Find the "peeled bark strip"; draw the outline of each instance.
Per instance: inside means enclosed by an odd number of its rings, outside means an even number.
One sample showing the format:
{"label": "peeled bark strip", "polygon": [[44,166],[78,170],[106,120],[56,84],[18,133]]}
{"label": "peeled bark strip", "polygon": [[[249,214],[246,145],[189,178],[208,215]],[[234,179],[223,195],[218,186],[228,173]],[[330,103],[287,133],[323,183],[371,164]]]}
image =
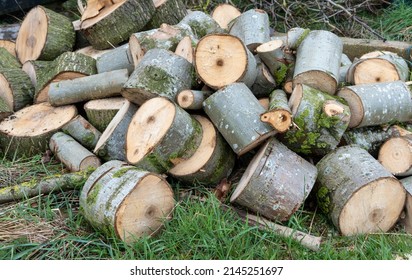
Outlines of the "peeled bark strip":
{"label": "peeled bark strip", "polygon": [[172,168],[168,173],[172,176],[185,183],[190,184],[198,183],[210,187],[214,186],[223,179],[228,177],[233,169],[235,162],[235,155],[226,142],[213,125],[207,118],[200,116],[193,116],[201,124],[203,133],[201,142],[193,156],[188,159],[183,161]]}
{"label": "peeled bark strip", "polygon": [[27,74],[19,68],[12,69],[0,69],[0,96],[7,104],[10,109],[14,111],[18,111],[28,105],[32,104],[34,91],[31,81]]}
{"label": "peeled bark strip", "polygon": [[412,175],[412,135],[406,135],[406,136],[390,138],[382,145],[379,151],[378,159],[381,164],[391,173],[396,176],[407,176]]}
{"label": "peeled bark strip", "polygon": [[78,115],[68,123],[62,127],[62,131],[72,137],[83,146],[89,150],[93,150],[95,147],[98,141],[101,136],[101,132],[100,132],[85,119],[80,115]]}
{"label": "peeled bark strip", "polygon": [[297,50],[293,84],[305,84],[314,88],[333,95],[336,92],[338,83],[340,63],[343,45],[341,39],[330,31],[317,30],[315,31],[311,31],[302,42]]}
{"label": "peeled bark strip", "polygon": [[8,50],[0,46],[0,68],[4,68],[8,69],[13,68],[21,68],[21,64],[20,63],[16,58],[16,57],[11,54]]}
{"label": "peeled bark strip", "polygon": [[196,71],[200,79],[208,86],[214,89],[218,89],[234,83],[239,82],[245,83],[249,88],[253,85],[256,79],[257,74],[256,65],[256,61],[251,52],[248,50],[240,39],[232,35],[226,34],[213,34],[203,37],[198,43],[195,52],[195,63]]}
{"label": "peeled bark strip", "polygon": [[126,242],[135,242],[137,238],[148,235],[155,235],[161,228],[164,222],[171,217],[175,203],[172,189],[165,179],[159,175],[127,166],[112,169],[94,182],[94,185],[85,196],[87,198],[80,200],[80,206],[85,217],[93,227],[100,229],[103,233],[108,234],[114,233],[121,239]]}
{"label": "peeled bark strip", "polygon": [[192,64],[193,62],[194,53],[194,49],[192,45],[192,39],[188,36],[186,36],[180,41],[176,48],[175,53],[175,54],[180,56],[184,58],[190,63]]}
{"label": "peeled bark strip", "polygon": [[127,69],[121,69],[112,71],[74,79],[51,83],[50,86],[48,95],[50,104],[54,106],[59,106],[97,99],[117,96],[119,95],[123,85],[128,80],[128,73]]}
{"label": "peeled bark strip", "polygon": [[36,60],[38,61],[30,60],[25,62],[22,66],[22,70],[29,76],[33,86],[36,88],[37,87],[37,83],[38,77],[44,76],[47,71],[52,67],[53,63],[52,61],[44,61]]}
{"label": "peeled bark strip", "polygon": [[228,32],[232,35],[239,37],[251,52],[254,52],[258,46],[269,41],[270,41],[269,16],[264,10],[256,9],[252,9],[245,12],[238,17],[233,20],[229,25],[230,31]]}
{"label": "peeled bark strip", "polygon": [[349,235],[386,232],[396,223],[403,209],[405,201],[405,191],[401,183],[391,174],[375,159],[362,148],[355,146],[345,146],[337,149],[327,155],[317,164],[318,172],[318,179],[319,187],[317,191],[318,206],[326,213],[328,213],[334,224],[341,232],[345,236]]}
{"label": "peeled bark strip", "polygon": [[203,108],[203,102],[213,93],[210,91],[188,90],[184,90],[177,94],[176,98],[177,104],[181,107],[185,109],[194,110],[199,110]]}
{"label": "peeled bark strip", "polygon": [[184,24],[190,26],[195,36],[199,39],[209,34],[216,33],[224,33],[224,31],[216,21],[210,16],[200,11],[192,11],[182,19],[179,23],[179,25]]}
{"label": "peeled bark strip", "polygon": [[239,83],[234,83],[216,92],[204,101],[203,106],[204,110],[219,131],[226,140],[237,155],[241,155],[251,150],[260,144],[266,139],[276,133],[270,125],[261,122],[259,116],[265,111],[251,91],[247,88],[245,84]]}
{"label": "peeled bark strip", "polygon": [[8,106],[6,101],[2,99],[4,98],[0,96],[0,122],[5,118],[13,114],[13,110]]}
{"label": "peeled bark strip", "polygon": [[100,160],[92,153],[80,144],[74,139],[66,134],[62,132],[57,132],[51,137],[49,145],[50,149],[60,162],[61,162],[72,172],[87,170],[89,168],[96,168],[101,165]]}
{"label": "peeled bark strip", "polygon": [[149,99],[160,96],[164,96],[174,101],[177,93],[183,90],[192,88],[192,84],[194,83],[194,69],[192,64],[185,59],[166,50],[160,49],[152,49],[147,52],[129,78],[124,84],[122,92],[123,97],[134,103],[140,105]]}
{"label": "peeled bark strip", "polygon": [[276,82],[274,78],[270,72],[268,68],[261,60],[258,56],[255,56],[256,61],[257,65],[257,76],[255,81],[251,88],[252,93],[258,98],[267,97],[276,87]]}
{"label": "peeled bark strip", "polygon": [[289,219],[293,213],[297,211],[309,194],[315,184],[317,173],[316,167],[290,150],[276,139],[272,138],[264,144],[252,160],[239,182],[239,183],[231,197],[230,201],[241,205],[271,220],[278,221],[285,221]]}
{"label": "peeled bark strip", "polygon": [[403,220],[404,226],[405,224],[405,229],[408,233],[412,234],[412,178],[411,176],[400,180],[406,191],[406,196],[407,196],[406,200],[405,209],[405,219]]}
{"label": "peeled bark strip", "polygon": [[297,28],[293,28],[289,29],[286,35],[286,39],[285,46],[290,50],[297,50],[300,45],[309,33],[310,31],[311,30],[307,29],[296,27]]}
{"label": "peeled bark strip", "polygon": [[260,120],[263,122],[268,123],[279,132],[283,133],[289,129],[292,123],[291,109],[288,104],[288,100],[286,94],[283,90],[275,90],[270,94],[269,103],[269,109],[264,113],[260,115]]}
{"label": "peeled bark strip", "polygon": [[0,39],[0,47],[2,47],[6,49],[9,53],[15,57],[17,57],[16,50],[16,44],[15,42],[10,40],[6,40]]}
{"label": "peeled bark strip", "polygon": [[127,69],[129,74],[132,73],[135,67],[134,66],[133,59],[130,52],[128,43],[121,46],[109,51],[109,52],[103,54],[103,55],[96,59],[96,67],[98,73],[109,72],[122,69]]}
{"label": "peeled bark strip", "polygon": [[336,148],[348,126],[350,120],[351,112],[343,99],[329,95],[320,91],[305,85],[298,84],[295,88],[289,100],[289,106],[292,111],[293,120],[295,124],[293,128],[286,132],[282,137],[282,142],[291,149],[296,152],[304,154],[313,154],[322,156]]}
{"label": "peeled bark strip", "polygon": [[153,0],[156,10],[153,16],[145,28],[158,28],[161,24],[165,23],[171,25],[178,24],[188,13],[185,5],[182,0]]}
{"label": "peeled bark strip", "polygon": [[171,169],[182,161],[192,157],[195,152],[198,148],[202,139],[202,128],[198,121],[193,118],[175,103],[164,97],[158,97],[149,100],[142,105],[133,117],[126,134],[126,156],[128,162],[145,170],[153,171],[159,173],[164,173]]}
{"label": "peeled bark strip", "polygon": [[[106,49],[117,45],[128,39],[132,33],[141,31],[155,13],[155,7],[152,0],[126,0],[118,2],[113,5],[103,8],[97,16],[83,20],[81,24],[81,31],[92,46],[96,49]],[[114,30],[113,27],[117,27]]]}
{"label": "peeled bark strip", "polygon": [[42,103],[24,108],[15,113],[0,123],[0,146],[3,150],[6,156],[11,157],[15,155],[18,157],[23,155],[32,156],[38,153],[42,153],[46,151],[48,147],[49,141],[52,135],[59,130],[78,114],[75,106],[64,106],[56,108],[47,103]]}
{"label": "peeled bark strip", "polygon": [[35,8],[31,9],[22,22],[16,42],[16,50],[17,56],[22,64],[29,60],[52,60],[61,54],[67,51],[71,51],[75,42],[75,32],[71,21],[66,17],[53,11],[41,6],[36,6]]}
{"label": "peeled bark strip", "polygon": [[410,120],[412,117],[412,102],[410,94],[410,91],[405,83],[401,81],[396,81],[394,82],[379,83],[351,86],[345,87],[338,92],[338,96],[342,97],[347,101],[351,111],[351,119],[349,125],[350,128],[377,125],[389,123],[397,121],[402,122]]}
{"label": "peeled bark strip", "polygon": [[220,27],[226,30],[229,28],[228,26],[230,22],[242,14],[237,8],[229,4],[224,3],[226,4],[219,4],[219,5],[215,7],[211,14],[212,18],[220,25]]}
{"label": "peeled bark strip", "polygon": [[109,98],[92,100],[85,103],[84,108],[88,121],[101,132],[105,130],[111,121],[126,101],[123,97],[115,97],[113,98]]}
{"label": "peeled bark strip", "polygon": [[120,109],[104,131],[96,145],[94,149],[94,153],[106,161],[113,160],[119,160],[124,161],[126,160],[125,147],[125,136],[133,116],[137,112],[137,107],[133,104],[127,101],[126,101]]}
{"label": "peeled bark strip", "polygon": [[394,53],[378,51],[366,54],[352,64],[348,70],[346,80],[349,83],[355,85],[382,82],[388,82],[400,80],[403,81],[407,81],[409,77],[409,67],[405,60]]}

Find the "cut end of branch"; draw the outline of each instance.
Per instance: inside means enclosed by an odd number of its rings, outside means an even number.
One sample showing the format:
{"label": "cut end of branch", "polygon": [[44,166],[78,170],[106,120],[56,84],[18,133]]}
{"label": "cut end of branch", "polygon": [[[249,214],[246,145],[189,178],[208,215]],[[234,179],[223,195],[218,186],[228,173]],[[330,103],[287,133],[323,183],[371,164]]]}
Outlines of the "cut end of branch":
{"label": "cut end of branch", "polygon": [[282,133],[286,132],[291,127],[292,121],[291,113],[286,110],[280,109],[281,110],[270,111],[263,114],[260,116],[261,121],[269,124],[279,132]]}

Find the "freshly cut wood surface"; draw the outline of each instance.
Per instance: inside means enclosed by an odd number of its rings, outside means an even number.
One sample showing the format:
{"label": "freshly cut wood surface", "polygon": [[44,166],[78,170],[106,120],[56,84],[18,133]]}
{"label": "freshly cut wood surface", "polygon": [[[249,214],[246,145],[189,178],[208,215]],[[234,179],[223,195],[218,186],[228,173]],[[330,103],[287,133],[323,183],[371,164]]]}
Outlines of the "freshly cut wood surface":
{"label": "freshly cut wood surface", "polygon": [[184,90],[177,94],[176,99],[178,105],[185,109],[195,110],[199,110],[203,108],[203,101],[209,97],[212,93],[211,91],[188,90],[187,90]]}
{"label": "freshly cut wood surface", "polygon": [[405,136],[389,138],[381,147],[379,151],[378,159],[381,164],[391,173],[396,176],[407,176],[412,175],[412,135],[407,135]]}
{"label": "freshly cut wood surface", "polygon": [[235,7],[229,4],[225,3],[224,4],[220,4],[212,11],[211,15],[214,20],[224,29],[228,29],[228,26],[230,22],[236,18],[241,15],[241,12]]}
{"label": "freshly cut wood surface", "polygon": [[16,50],[16,43],[14,41],[8,40],[0,39],[0,47],[2,47],[6,49],[9,53],[15,57],[17,57]]}
{"label": "freshly cut wood surface", "polygon": [[88,121],[101,132],[105,130],[108,125],[126,101],[126,99],[122,97],[115,97],[111,98],[99,99],[89,101],[84,104],[84,108]]}
{"label": "freshly cut wood surface", "polygon": [[37,81],[40,77],[41,80],[41,76],[45,75],[44,73],[50,68],[53,62],[49,61],[33,60],[27,60],[22,66],[22,70],[29,76],[32,83],[35,88],[37,85]]}
{"label": "freshly cut wood surface", "polygon": [[99,50],[95,49],[91,46],[89,46],[76,50],[77,53],[80,53],[91,57],[95,59],[99,58],[100,57],[104,54],[111,51],[110,49],[103,50]]}
{"label": "freshly cut wood surface", "polygon": [[175,53],[176,54],[186,59],[189,63],[193,63],[194,50],[192,46],[192,39],[188,36],[186,36],[180,41],[176,48]]}
{"label": "freshly cut wood surface", "polygon": [[268,123],[273,127],[279,132],[282,133],[288,130],[292,124],[292,117],[291,110],[288,104],[288,100],[286,94],[283,90],[275,90],[270,94],[269,103],[269,107],[267,111],[260,116],[260,120],[263,122]]}

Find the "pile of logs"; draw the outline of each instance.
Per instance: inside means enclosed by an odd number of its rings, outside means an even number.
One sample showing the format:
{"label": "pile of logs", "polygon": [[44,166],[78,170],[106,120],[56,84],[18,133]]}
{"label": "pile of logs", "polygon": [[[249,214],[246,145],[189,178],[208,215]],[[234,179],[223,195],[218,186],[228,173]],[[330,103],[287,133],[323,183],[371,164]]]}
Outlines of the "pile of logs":
{"label": "pile of logs", "polygon": [[[82,189],[80,203],[84,216],[94,226],[105,232],[113,231],[126,242],[146,234],[155,234],[166,220],[171,218],[175,202],[172,189],[165,177],[170,176],[188,185],[198,184],[212,188],[231,175],[239,158],[246,154],[253,156],[231,196],[230,201],[274,222],[286,221],[301,207],[310,194],[317,198],[318,207],[326,213],[343,235],[389,231],[406,208],[405,228],[411,233],[412,215],[412,193],[410,177],[399,180],[399,176],[412,176],[412,133],[408,124],[412,119],[412,107],[408,65],[403,54],[379,49],[354,58],[341,38],[328,31],[293,28],[286,34],[275,37],[270,32],[268,15],[264,10],[252,9],[242,13],[230,4],[218,5],[211,15],[196,11],[187,11],[181,0],[123,0],[109,1],[89,0],[80,20],[73,23],[63,16],[42,6],[35,7],[25,16],[12,49],[0,46],[0,150],[9,157],[29,156],[49,150],[72,172],[96,168]],[[75,49],[76,40],[79,36],[89,41],[90,47]]]}

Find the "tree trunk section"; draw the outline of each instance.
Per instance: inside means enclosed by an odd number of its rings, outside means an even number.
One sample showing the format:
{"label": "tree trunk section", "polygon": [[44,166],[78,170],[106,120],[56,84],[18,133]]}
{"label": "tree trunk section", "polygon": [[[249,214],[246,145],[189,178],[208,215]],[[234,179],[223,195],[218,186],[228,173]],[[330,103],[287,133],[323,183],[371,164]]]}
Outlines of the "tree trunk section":
{"label": "tree trunk section", "polygon": [[53,60],[61,54],[67,51],[71,51],[75,42],[75,32],[71,21],[66,17],[53,11],[41,6],[34,7],[36,8],[31,9],[22,22],[16,42],[16,50],[17,56],[22,64],[29,60]]}
{"label": "tree trunk section", "polygon": [[186,59],[189,63],[193,64],[194,53],[194,49],[192,45],[192,40],[189,36],[185,36],[178,44],[174,53]]}
{"label": "tree trunk section", "polygon": [[310,31],[309,29],[299,28],[300,27],[297,27],[289,29],[286,35],[286,40],[285,45],[288,50],[297,50],[300,45],[305,38],[306,38]]}
{"label": "tree trunk section", "polygon": [[2,99],[4,98],[0,96],[0,122],[4,119],[11,115],[13,113],[12,109],[8,106],[6,101]]}
{"label": "tree trunk section", "polygon": [[271,126],[260,121],[259,115],[264,113],[264,109],[251,91],[247,88],[245,84],[239,83],[235,83],[224,88],[216,92],[204,101],[203,106],[206,113],[222,135],[230,145],[234,152],[239,156],[251,150],[260,144],[266,139],[276,133]]}
{"label": "tree trunk section", "polygon": [[260,115],[260,120],[265,123],[269,124],[280,133],[286,132],[290,127],[292,123],[292,119],[291,110],[288,104],[288,100],[286,94],[283,90],[275,90],[270,94],[269,103],[269,109],[264,113]]}
{"label": "tree trunk section", "polygon": [[405,230],[410,234],[412,234],[412,177],[410,176],[400,180],[406,191],[406,196],[407,196],[406,200],[405,209],[405,220],[404,218],[403,223],[405,226]]}
{"label": "tree trunk section", "polygon": [[126,140],[126,156],[128,162],[142,169],[164,174],[179,163],[192,157],[200,145],[202,138],[202,128],[199,122],[173,102],[166,98],[162,97],[158,97],[149,100],[142,105],[134,116],[127,131]]}
{"label": "tree trunk section", "polygon": [[72,172],[83,171],[89,168],[96,168],[101,165],[100,160],[92,153],[80,144],[74,139],[70,136],[62,132],[57,132],[51,137],[49,145],[50,149],[60,162],[61,162]]}
{"label": "tree trunk section", "polygon": [[203,103],[212,93],[211,91],[189,90],[184,90],[177,94],[176,99],[178,105],[184,109],[195,110],[199,110],[203,108]]}
{"label": "tree trunk section", "polygon": [[309,194],[315,183],[317,174],[317,168],[290,150],[276,139],[271,137],[260,149],[250,163],[231,197],[230,201],[248,208],[258,214],[275,221],[285,221],[289,219],[293,213],[297,211]]}
{"label": "tree trunk section", "polygon": [[209,34],[216,33],[224,33],[224,31],[216,21],[212,17],[205,13],[200,11],[192,11],[181,20],[178,25],[185,24],[190,26],[195,36],[199,39]]}
{"label": "tree trunk section", "polygon": [[34,89],[32,85],[31,80],[25,72],[19,68],[15,68],[13,69],[4,69],[0,70],[0,96],[3,100],[7,102],[8,107],[15,112],[23,108],[28,105],[32,104],[33,100]]}
{"label": "tree trunk section", "polygon": [[193,156],[188,159],[181,162],[172,168],[168,173],[172,176],[185,183],[190,184],[201,184],[207,187],[212,187],[219,183],[223,179],[228,177],[232,171],[235,163],[235,155],[226,142],[213,125],[207,118],[200,116],[193,116],[201,124],[203,133],[201,142]]}
{"label": "tree trunk section", "polygon": [[37,82],[39,78],[38,77],[44,76],[47,71],[52,67],[53,62],[49,61],[44,61],[36,60],[38,61],[30,60],[25,62],[22,66],[22,70],[29,76],[33,86],[37,89]]}
{"label": "tree trunk section", "polygon": [[345,87],[338,92],[338,96],[342,97],[347,101],[351,111],[351,119],[349,125],[350,128],[384,124],[397,121],[402,122],[410,120],[412,117],[412,102],[409,89],[406,84],[400,81],[396,81],[394,82],[379,83],[351,86]]}
{"label": "tree trunk section", "polygon": [[255,58],[257,65],[257,76],[255,81],[251,88],[251,90],[256,97],[259,98],[267,97],[276,87],[276,83],[274,78],[270,72],[268,68],[262,61],[259,57],[260,56],[255,56]]}
{"label": "tree trunk section", "polygon": [[225,4],[220,4],[215,7],[211,14],[212,18],[219,24],[222,29],[227,30],[229,29],[229,23],[236,18],[242,14],[237,8],[229,4],[223,3]]}
{"label": "tree trunk section", "polygon": [[49,93],[49,101],[52,106],[60,106],[97,99],[112,97],[120,95],[123,85],[128,79],[128,72],[126,68],[109,72],[104,72],[102,73],[70,80],[65,80],[58,82],[54,82],[50,84]]}
{"label": "tree trunk section", "polygon": [[62,131],[72,137],[83,146],[89,150],[92,151],[95,147],[98,141],[101,136],[101,132],[100,132],[85,119],[80,115],[78,115],[68,123],[62,127]]}
{"label": "tree trunk section", "polygon": [[4,68],[8,69],[13,68],[21,68],[21,64],[19,62],[16,58],[16,57],[11,54],[8,50],[0,46],[0,68]]}
{"label": "tree trunk section", "polygon": [[146,27],[146,28],[150,29],[157,28],[164,23],[171,25],[178,24],[188,13],[185,5],[182,0],[153,0],[154,4],[156,8],[156,10],[153,16],[150,20]]}
{"label": "tree trunk section", "polygon": [[293,85],[304,84],[332,95],[336,92],[338,83],[340,63],[342,52],[342,42],[340,38],[329,31],[318,30],[314,31],[311,31],[302,42],[297,50]]}
{"label": "tree trunk section", "polygon": [[133,116],[137,112],[137,107],[133,104],[127,101],[126,101],[111,121],[99,139],[94,149],[94,153],[106,161],[113,160],[119,160],[124,161],[126,160],[125,147],[125,136],[127,132],[128,127],[131,121]]}
{"label": "tree trunk section", "polygon": [[[155,12],[155,7],[152,0],[128,0],[126,1],[122,1],[109,7],[106,7],[99,11],[99,15],[82,21],[81,26],[81,31],[93,47],[98,50],[110,48],[119,44],[128,39],[130,35],[143,29]],[[114,31],[112,27],[116,27]]]}
{"label": "tree trunk section", "polygon": [[115,98],[98,99],[89,101],[84,105],[84,109],[86,113],[87,119],[89,122],[101,132],[105,130],[111,121],[126,101],[123,97],[113,97]]}
{"label": "tree trunk section", "polygon": [[100,230],[105,234],[109,235],[114,232],[119,238],[126,242],[135,242],[138,238],[149,235],[154,235],[159,232],[165,221],[171,217],[175,203],[172,189],[165,179],[160,176],[160,175],[137,169],[130,166],[123,166],[112,169],[94,182],[94,185],[87,194],[82,195],[85,199],[80,200],[80,206],[85,217],[92,226]]}
{"label": "tree trunk section", "polygon": [[10,40],[6,40],[0,39],[0,47],[5,48],[10,54],[16,58],[17,58],[16,50],[16,46],[15,42]]}
{"label": "tree trunk section", "polygon": [[381,164],[391,173],[396,176],[408,176],[412,175],[412,135],[407,135],[399,137],[394,137],[389,139],[384,142],[379,151],[378,159]]}
{"label": "tree trunk section", "polygon": [[15,156],[18,158],[25,155],[29,157],[46,151],[48,147],[49,141],[52,135],[58,131],[66,124],[78,114],[75,106],[65,106],[56,108],[47,103],[42,103],[24,108],[15,113],[0,123],[0,144],[6,156],[12,158]]}
{"label": "tree trunk section", "polygon": [[139,105],[143,104],[146,100],[160,96],[164,96],[172,100],[175,100],[176,94],[183,90],[192,88],[192,84],[194,83],[194,69],[192,64],[185,59],[166,50],[160,49],[152,49],[147,52],[127,81],[123,86],[122,95],[130,101]]}
{"label": "tree trunk section", "polygon": [[318,179],[319,187],[317,191],[318,206],[325,212],[328,213],[334,224],[340,231],[345,236],[358,234],[379,233],[388,231],[397,221],[403,209],[405,201],[405,191],[401,183],[394,177],[375,159],[363,149],[357,146],[345,146],[337,149],[327,155],[317,164],[318,172]]}
{"label": "tree trunk section", "polygon": [[121,46],[109,51],[109,52],[103,54],[103,55],[96,59],[96,67],[98,73],[109,72],[116,70],[124,69],[128,69],[128,74],[132,73],[135,67],[134,66],[133,59],[130,52],[129,48],[129,44],[125,44]]}

